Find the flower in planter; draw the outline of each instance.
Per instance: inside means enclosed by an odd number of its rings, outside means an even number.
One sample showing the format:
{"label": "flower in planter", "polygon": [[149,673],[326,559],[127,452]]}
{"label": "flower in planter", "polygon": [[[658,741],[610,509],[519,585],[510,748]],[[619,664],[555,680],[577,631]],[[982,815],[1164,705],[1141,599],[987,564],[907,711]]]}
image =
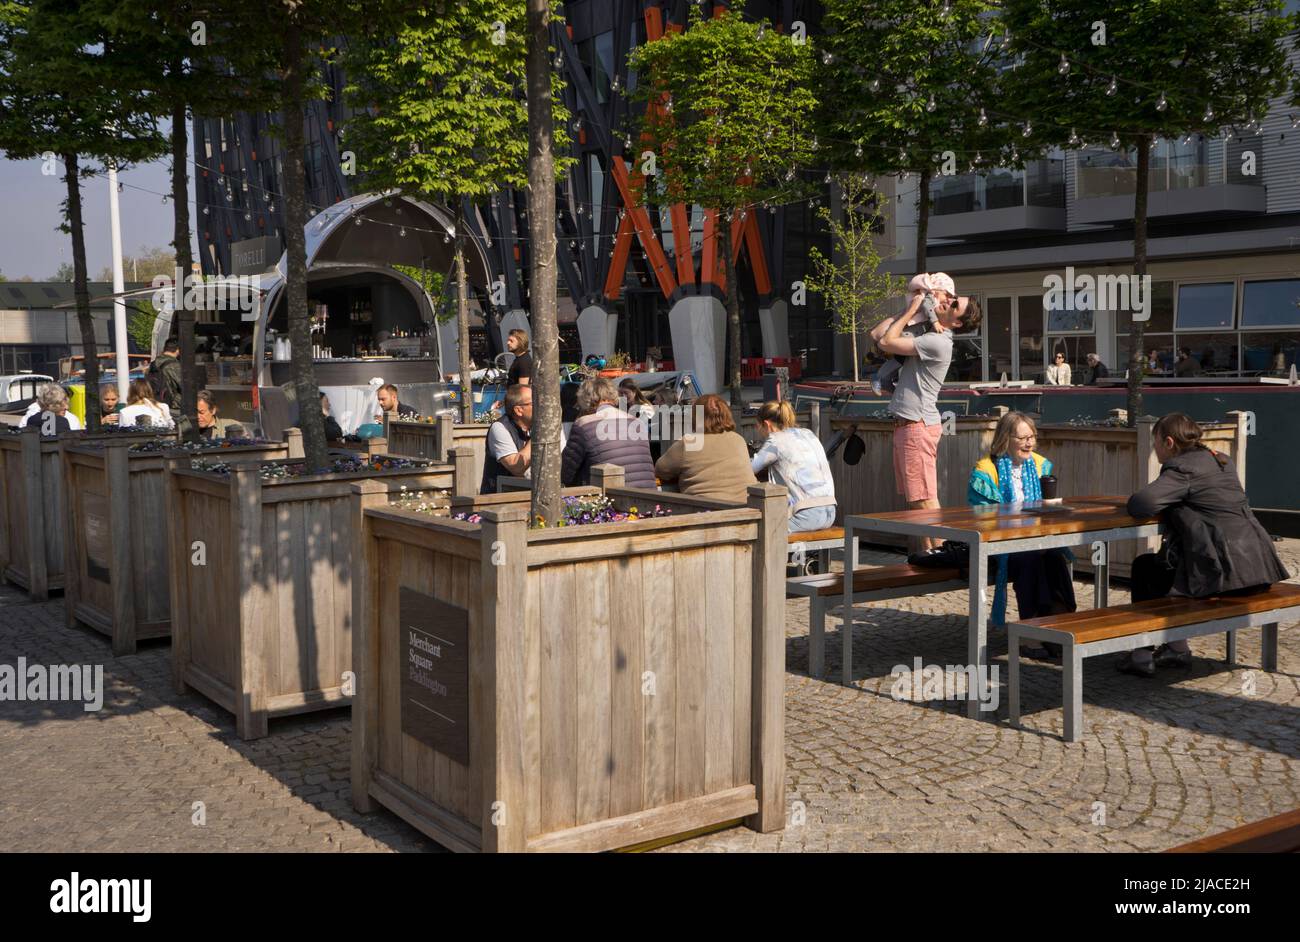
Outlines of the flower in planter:
{"label": "flower in planter", "polygon": [[[627,512],[618,511],[610,498],[603,495],[589,497],[571,496],[562,497],[562,518],[555,526],[578,526],[666,516],[672,512],[656,504],[652,512],[640,512],[634,507]],[[453,519],[474,523],[482,522],[478,513],[460,513],[453,515]],[[547,526],[541,517],[537,517],[533,524],[534,529]]]}
{"label": "flower in planter", "polygon": [[[348,456],[335,458],[326,470],[318,472],[309,470],[303,461],[289,463],[263,464],[259,467],[259,476],[263,481],[302,476],[318,473],[337,473],[341,474],[398,470],[413,470],[433,466],[433,462],[422,459],[401,458],[389,456]],[[233,466],[227,462],[212,461],[208,459],[195,459],[190,463],[193,469],[219,474],[230,474]]]}

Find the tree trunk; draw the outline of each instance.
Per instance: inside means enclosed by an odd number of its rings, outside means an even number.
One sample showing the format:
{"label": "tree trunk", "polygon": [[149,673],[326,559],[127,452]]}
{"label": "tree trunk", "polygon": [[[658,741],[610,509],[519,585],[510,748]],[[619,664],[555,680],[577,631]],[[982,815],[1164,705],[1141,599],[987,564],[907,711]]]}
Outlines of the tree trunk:
{"label": "tree trunk", "polygon": [[[1139,135],[1137,139],[1137,177],[1135,190],[1134,237],[1134,275],[1140,279],[1145,276],[1147,264],[1147,215],[1149,184],[1150,140],[1147,135]],[[1134,428],[1143,405],[1141,387],[1146,368],[1146,359],[1144,355],[1145,322],[1133,319],[1131,323],[1127,405],[1128,425]]]}
{"label": "tree trunk", "polygon": [[318,389],[314,373],[307,296],[307,267],[305,241],[306,211],[304,153],[304,57],[301,27],[290,17],[283,38],[284,60],[282,122],[284,137],[284,201],[287,267],[286,297],[293,377],[306,463],[311,470],[325,470],[328,466],[328,456]]}
{"label": "tree trunk", "polygon": [[458,367],[460,378],[462,423],[473,423],[474,411],[470,349],[469,314],[464,252],[464,230],[465,226],[462,209],[464,203],[458,198],[456,207],[455,262],[457,285],[458,351]]}
{"label": "tree trunk", "polygon": [[733,408],[743,408],[743,399],[741,383],[741,327],[736,269],[732,253],[731,224],[729,220],[723,219],[720,224],[722,249],[727,282],[726,303],[728,326],[729,365],[730,377],[730,403]]}
{"label": "tree trunk", "polygon": [[[182,100],[173,104],[171,141],[172,151],[172,201],[174,209],[174,239],[173,244],[177,268],[183,280],[191,276],[192,259],[188,194],[188,135],[186,129],[186,106]],[[187,304],[179,303],[175,311],[182,375],[181,400],[181,416],[174,416],[182,433],[187,435],[197,432],[195,366],[195,312]],[[172,75],[179,75],[182,69],[180,61],[173,61],[171,65]],[[176,287],[176,297],[179,302],[184,296],[184,280]]]}
{"label": "tree trunk", "polygon": [[72,239],[74,275],[74,294],[83,350],[85,403],[85,426],[89,431],[98,428],[100,406],[98,394],[99,384],[98,354],[88,291],[83,217],[80,192],[78,156],[74,153],[65,153],[63,157],[67,195],[66,215]]}
{"label": "tree trunk", "polygon": [[916,269],[918,273],[925,272],[928,261],[927,256],[928,226],[930,211],[929,189],[931,178],[931,170],[927,168],[921,172],[919,182],[916,245]]}
{"label": "tree trunk", "polygon": [[853,381],[856,385],[860,380],[859,363],[859,354],[858,331],[861,320],[855,320],[851,334],[851,344],[853,367]]}
{"label": "tree trunk", "polygon": [[532,432],[532,517],[551,525],[561,518],[560,465],[561,411],[559,389],[555,199],[555,178],[553,162],[553,126],[549,27],[551,18],[550,0],[527,0],[527,45],[526,72],[529,136],[529,166],[530,304],[533,338],[534,377],[531,383],[534,408]]}

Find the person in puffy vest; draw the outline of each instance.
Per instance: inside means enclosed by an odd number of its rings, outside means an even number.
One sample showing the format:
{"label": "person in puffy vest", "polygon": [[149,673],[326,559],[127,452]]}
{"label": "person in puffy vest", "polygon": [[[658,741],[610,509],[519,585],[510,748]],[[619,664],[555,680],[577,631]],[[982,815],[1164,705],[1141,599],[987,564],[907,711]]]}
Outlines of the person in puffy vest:
{"label": "person in puffy vest", "polygon": [[654,465],[649,445],[650,428],[644,420],[630,415],[618,408],[619,394],[612,381],[606,377],[591,376],[583,381],[578,391],[577,402],[580,416],[573,424],[562,457],[561,478],[564,486],[579,486],[590,484],[590,470],[593,465],[607,463],[624,467],[626,487],[653,489],[657,488]]}

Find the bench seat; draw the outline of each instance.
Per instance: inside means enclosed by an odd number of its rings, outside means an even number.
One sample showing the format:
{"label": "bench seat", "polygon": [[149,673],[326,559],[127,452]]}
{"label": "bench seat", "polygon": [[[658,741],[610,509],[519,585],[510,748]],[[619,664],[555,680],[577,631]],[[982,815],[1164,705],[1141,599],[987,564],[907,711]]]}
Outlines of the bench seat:
{"label": "bench seat", "polygon": [[1300,810],[1294,810],[1273,817],[1241,826],[1169,849],[1165,853],[1300,853]]}
{"label": "bench seat", "polygon": [[1025,639],[1058,643],[1063,647],[1064,739],[1070,742],[1077,742],[1082,732],[1082,660],[1091,657],[1224,631],[1227,637],[1227,662],[1236,662],[1235,632],[1241,628],[1262,628],[1262,669],[1277,670],[1277,633],[1279,621],[1300,619],[1300,585],[1278,583],[1265,591],[1247,595],[1195,599],[1172,597],[1025,620],[1008,624],[1009,699],[1010,723],[1019,726],[1019,641]]}
{"label": "bench seat", "polygon": [[[916,567],[907,563],[877,567],[858,568],[853,574],[853,603],[859,603],[915,596],[967,588],[969,581],[962,579],[957,569]],[[809,675],[819,679],[824,673],[825,616],[829,609],[842,606],[844,590],[844,573],[825,573],[787,579],[786,597],[807,597],[810,601]],[[852,679],[852,632],[845,630],[842,639],[842,682],[848,685]]]}
{"label": "bench seat", "polygon": [[792,532],[788,534],[787,541],[791,551],[787,565],[805,566],[806,554],[816,552],[816,572],[825,574],[830,570],[830,550],[843,547],[845,537],[843,528],[832,527],[821,530]]}

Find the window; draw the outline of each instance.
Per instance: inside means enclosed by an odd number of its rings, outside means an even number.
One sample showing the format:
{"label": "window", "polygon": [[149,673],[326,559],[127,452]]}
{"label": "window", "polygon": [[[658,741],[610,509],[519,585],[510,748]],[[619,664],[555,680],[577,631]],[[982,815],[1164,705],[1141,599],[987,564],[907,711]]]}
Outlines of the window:
{"label": "window", "polygon": [[1203,373],[1210,374],[1235,374],[1239,369],[1239,333],[1180,334],[1177,337],[1177,348],[1187,347],[1191,350],[1193,359],[1197,361]]}
{"label": "window", "polygon": [[1094,322],[1095,316],[1094,311],[1087,309],[1079,309],[1076,301],[1073,309],[1056,308],[1047,311],[1049,331],[1053,333],[1066,332],[1093,333],[1095,329]]}
{"label": "window", "polygon": [[1279,377],[1287,375],[1297,361],[1297,349],[1300,345],[1300,332],[1247,332],[1240,335],[1243,352],[1242,370],[1245,375],[1263,375]]}
{"label": "window", "polygon": [[987,326],[989,379],[998,380],[1004,372],[1009,379],[1013,377],[1011,336],[1012,338],[1012,299],[1008,297],[989,298],[985,307],[985,322]]}
{"label": "window", "polygon": [[1179,330],[1207,330],[1232,328],[1233,324],[1233,312],[1235,296],[1235,285],[1231,282],[1206,284],[1184,284],[1179,287],[1175,326]]}
{"label": "window", "polygon": [[1042,295],[1029,295],[1018,297],[1018,372],[1017,379],[1041,382],[1045,372],[1043,342],[1044,310]]}
{"label": "window", "polygon": [[1246,281],[1243,286],[1241,327],[1300,327],[1300,280],[1271,280],[1267,281]]}
{"label": "window", "polygon": [[[1156,281],[1151,283],[1150,291],[1151,299],[1151,307],[1149,319],[1145,325],[1145,332],[1150,333],[1164,333],[1173,331],[1174,309],[1174,283],[1170,281]],[[1125,335],[1131,331],[1132,320],[1130,311],[1118,311],[1116,315],[1116,332]]]}

